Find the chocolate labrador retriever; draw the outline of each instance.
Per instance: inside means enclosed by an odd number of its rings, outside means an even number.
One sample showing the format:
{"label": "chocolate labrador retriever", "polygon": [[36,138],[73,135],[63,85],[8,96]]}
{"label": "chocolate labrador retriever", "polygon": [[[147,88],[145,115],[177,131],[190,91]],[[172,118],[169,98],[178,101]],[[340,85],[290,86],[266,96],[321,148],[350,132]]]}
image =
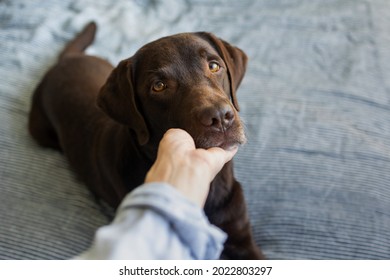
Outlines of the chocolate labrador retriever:
{"label": "chocolate labrador retriever", "polygon": [[[86,55],[82,52],[94,39],[96,28],[95,23],[90,23],[62,52],[56,65],[50,69],[34,92],[29,120],[29,131],[40,145],[57,149],[63,152],[78,175],[98,197],[102,198],[112,206],[116,208],[126,194],[142,183],[148,170],[156,158],[158,145],[164,133],[170,128],[181,128],[190,133],[199,149],[217,146],[226,148],[246,142],[243,127],[238,114],[236,91],[243,77],[246,67],[247,58],[244,52],[209,33],[185,33],[163,38],[145,45],[133,56],[120,62],[116,69],[100,58]],[[232,162],[228,162],[213,181],[204,210],[210,221],[228,234],[221,258],[236,259],[259,259],[264,258],[253,239],[242,190],[240,185],[233,176]]]}

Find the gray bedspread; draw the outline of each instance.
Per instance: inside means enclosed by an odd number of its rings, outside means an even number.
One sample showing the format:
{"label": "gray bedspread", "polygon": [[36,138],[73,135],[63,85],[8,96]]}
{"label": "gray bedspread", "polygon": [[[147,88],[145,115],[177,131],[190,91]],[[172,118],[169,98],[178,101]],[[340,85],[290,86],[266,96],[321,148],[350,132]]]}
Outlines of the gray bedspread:
{"label": "gray bedspread", "polygon": [[38,147],[28,134],[26,126],[32,91],[63,47],[88,21],[95,20],[99,25],[97,39],[88,52],[107,58],[114,64],[131,55],[144,44],[165,35],[190,31],[209,31],[243,49],[249,57],[247,73],[238,92],[242,118],[245,122],[249,143],[241,148],[235,160],[236,175],[244,187],[256,241],[269,259],[390,259],[390,0],[307,0],[155,1],[31,0],[1,0],[0,5],[0,259],[62,259],[74,256],[89,246],[95,230],[109,221],[105,208],[98,204],[83,184],[78,182],[61,153]]}

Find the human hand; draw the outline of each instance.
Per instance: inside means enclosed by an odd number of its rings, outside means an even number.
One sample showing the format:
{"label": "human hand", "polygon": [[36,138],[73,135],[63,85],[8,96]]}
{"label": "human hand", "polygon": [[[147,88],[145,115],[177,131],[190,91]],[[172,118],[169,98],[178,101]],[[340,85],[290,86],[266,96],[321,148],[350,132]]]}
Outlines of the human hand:
{"label": "human hand", "polygon": [[238,146],[228,151],[218,147],[214,147],[207,149],[196,149],[194,141],[190,135],[186,131],[179,129],[170,129],[165,134],[160,142],[156,161],[146,175],[145,183],[154,182],[166,182],[173,186],[190,200],[203,207],[209,191],[210,183],[226,163],[231,160],[238,150]]}

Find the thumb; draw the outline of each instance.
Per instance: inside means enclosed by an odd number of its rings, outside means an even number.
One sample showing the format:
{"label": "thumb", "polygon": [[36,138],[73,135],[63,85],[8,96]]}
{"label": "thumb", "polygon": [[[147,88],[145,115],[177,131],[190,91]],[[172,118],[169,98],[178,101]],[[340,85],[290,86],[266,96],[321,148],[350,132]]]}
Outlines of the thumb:
{"label": "thumb", "polygon": [[219,172],[226,163],[232,159],[237,152],[238,150],[238,146],[236,146],[228,150],[224,150],[224,149],[218,147],[214,147],[207,149],[207,154],[210,165],[210,167],[214,176]]}

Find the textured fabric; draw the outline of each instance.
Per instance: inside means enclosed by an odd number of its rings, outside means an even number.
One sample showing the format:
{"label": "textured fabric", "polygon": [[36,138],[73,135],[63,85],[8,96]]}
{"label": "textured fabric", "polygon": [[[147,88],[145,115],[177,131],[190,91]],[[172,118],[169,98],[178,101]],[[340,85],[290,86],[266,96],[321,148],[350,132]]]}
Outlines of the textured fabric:
{"label": "textured fabric", "polygon": [[78,182],[61,154],[38,147],[27,134],[26,125],[32,91],[65,44],[92,18],[99,24],[96,42],[87,52],[107,58],[114,64],[131,55],[144,44],[165,35],[190,31],[209,31],[243,49],[250,57],[247,72],[238,93],[242,117],[245,122],[249,141],[239,152],[235,159],[235,171],[244,188],[256,241],[269,259],[390,259],[390,0],[307,0],[211,1],[205,0],[183,1],[101,1],[83,0],[31,1],[0,1],[0,258],[25,259],[59,259],[71,257],[89,247],[95,230],[109,220],[82,183]]}
{"label": "textured fabric", "polygon": [[141,186],[125,197],[119,208],[112,224],[99,228],[94,239],[93,246],[81,255],[78,259],[185,259],[189,260],[218,259],[222,251],[226,236],[224,232],[210,223],[202,210],[169,185],[160,183],[149,183]]}

